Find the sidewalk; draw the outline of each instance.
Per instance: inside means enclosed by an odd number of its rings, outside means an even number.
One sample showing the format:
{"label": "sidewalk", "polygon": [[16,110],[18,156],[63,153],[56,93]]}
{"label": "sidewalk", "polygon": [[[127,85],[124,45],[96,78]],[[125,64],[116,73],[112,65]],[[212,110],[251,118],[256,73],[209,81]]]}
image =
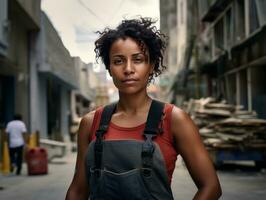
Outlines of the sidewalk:
{"label": "sidewalk", "polygon": [[53,162],[48,164],[48,175],[41,175],[27,176],[27,167],[24,162],[22,172],[20,176],[16,176],[15,174],[5,175],[0,174],[0,188],[1,186],[0,195],[0,199],[9,200],[13,199],[30,200],[47,200],[64,199],[65,197],[66,191],[70,183],[73,176],[74,170],[75,165],[76,153],[69,152],[65,157],[61,158],[54,159]]}

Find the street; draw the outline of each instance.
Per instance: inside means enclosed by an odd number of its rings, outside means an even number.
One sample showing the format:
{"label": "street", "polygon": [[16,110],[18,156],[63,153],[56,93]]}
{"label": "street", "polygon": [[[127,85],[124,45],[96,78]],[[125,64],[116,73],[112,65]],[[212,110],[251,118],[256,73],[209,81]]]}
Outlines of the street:
{"label": "street", "polygon": [[[7,200],[21,199],[22,200],[47,200],[64,199],[67,188],[72,178],[75,162],[75,154],[71,153],[66,157],[54,160],[54,162],[49,164],[49,175],[28,176],[26,166],[24,163],[22,174],[21,176],[10,175],[6,176],[0,175],[0,185],[2,188],[0,191],[0,199]],[[237,168],[232,166],[229,166],[217,172],[222,186],[223,194],[222,199],[231,199],[235,200],[239,199],[244,200],[262,200],[266,195],[266,174],[265,170],[254,170],[253,168],[247,167]],[[177,163],[177,164],[173,179],[172,186],[175,200],[185,200],[192,199],[193,195],[196,191],[196,189],[188,173],[180,160]]]}
{"label": "street", "polygon": [[[227,200],[260,200],[265,199],[266,193],[266,173],[265,169],[259,170],[254,169],[254,167],[249,165],[233,165],[227,164],[217,172],[219,178],[223,193],[220,199]],[[175,199],[181,200],[185,200],[192,199],[196,191],[196,188],[193,183],[187,171],[181,161],[178,161],[176,167],[173,180],[172,187]]]}

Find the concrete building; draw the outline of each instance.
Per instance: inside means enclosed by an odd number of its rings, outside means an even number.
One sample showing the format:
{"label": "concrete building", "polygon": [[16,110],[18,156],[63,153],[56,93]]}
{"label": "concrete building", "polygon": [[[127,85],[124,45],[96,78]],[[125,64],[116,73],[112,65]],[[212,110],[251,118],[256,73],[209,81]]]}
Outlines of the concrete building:
{"label": "concrete building", "polygon": [[177,45],[178,45],[177,41],[178,41],[176,36],[177,36],[177,1],[175,0],[160,0],[160,30],[168,37],[167,41],[167,47],[165,53],[164,60],[164,64],[167,68],[167,70],[161,75],[159,83],[161,90],[161,96],[160,98],[165,100],[166,101],[171,101],[171,94],[169,94],[170,87],[169,89],[169,87],[172,83],[177,72]]}
{"label": "concrete building", "polygon": [[95,92],[96,96],[95,97],[95,101],[96,107],[102,106],[107,104],[110,103],[110,99],[108,91],[109,88],[114,86],[110,86],[111,83],[108,81],[107,76],[107,72],[103,63],[93,63],[94,67],[98,69],[96,70],[95,74],[96,76],[99,81],[95,88]]}
{"label": "concrete building", "polygon": [[169,42],[165,57],[167,62],[168,72],[166,72],[166,82],[164,82],[162,90],[168,91],[165,95],[167,100],[180,106],[186,97],[191,95],[191,85],[187,85],[188,81],[186,80],[192,77],[189,76],[194,69],[195,72],[195,60],[192,59],[194,55],[193,48],[195,45],[195,41],[197,30],[197,3],[192,0],[173,0],[169,1],[161,0],[160,3],[161,26],[161,30],[166,33],[169,37]]}
{"label": "concrete building", "polygon": [[70,104],[70,98],[71,90],[79,88],[77,72],[75,69],[73,60],[68,51],[64,46],[58,34],[47,16],[41,12],[40,5],[40,0],[0,0],[0,98],[0,125],[3,129],[9,120],[10,121],[15,113],[21,113],[30,133],[39,131],[42,138],[49,138],[57,140],[63,140],[64,136],[68,136],[69,130],[69,121],[71,113]]}
{"label": "concrete building", "polygon": [[40,0],[14,0],[10,1],[6,0],[0,0],[0,126],[4,127],[9,120],[13,119],[13,114],[18,113],[22,114],[23,118],[27,125],[29,127],[33,118],[30,113],[31,107],[30,89],[31,81],[30,76],[31,56],[30,47],[35,41],[31,41],[31,35],[39,33],[40,27]]}
{"label": "concrete building", "polygon": [[[171,98],[173,102],[179,105],[185,100],[192,98],[196,98],[210,96],[220,99],[224,98],[230,103],[236,105],[241,105],[246,109],[250,110],[255,110],[260,118],[266,118],[266,99],[265,80],[266,72],[265,68],[266,62],[265,58],[266,54],[265,50],[266,30],[266,2],[262,0],[233,0],[229,1],[223,0],[200,0],[196,1],[188,0],[176,0],[177,9],[177,66],[176,70],[177,72],[172,85],[169,86],[173,94]],[[167,15],[171,15],[164,11],[161,12]]]}
{"label": "concrete building", "polygon": [[[262,0],[235,0],[231,1],[219,0],[208,1],[202,0],[199,3],[201,21],[208,24],[200,36],[204,39],[204,35],[208,35],[208,39],[202,48],[205,53],[200,57],[201,69],[202,73],[208,77],[207,88],[210,95],[217,95],[223,97],[230,103],[237,105],[243,105],[245,109],[251,110],[255,110],[260,118],[266,118],[266,91],[265,87],[266,67],[266,50],[265,46],[266,42],[266,2]],[[210,58],[207,60],[203,58],[204,54],[208,54]]]}
{"label": "concrete building", "polygon": [[79,57],[73,57],[74,64],[76,72],[78,75],[78,89],[72,90],[71,93],[71,126],[70,131],[73,135],[77,132],[78,128],[78,126],[82,117],[83,116],[90,111],[94,107],[96,94],[95,93],[95,89],[97,82],[100,82],[95,78],[95,74],[92,68],[92,63],[87,64],[82,61]]}
{"label": "concrete building", "polygon": [[31,36],[31,40],[35,41],[31,47],[31,74],[30,72],[31,82],[30,87],[31,91],[30,95],[31,101],[31,109],[30,109],[32,118],[31,131],[39,130],[41,137],[59,140],[64,140],[64,136],[68,136],[70,124],[71,109],[70,104],[71,90],[79,88],[78,81],[78,76],[73,60],[68,51],[63,44],[61,39],[45,13],[42,12],[41,17],[41,27],[40,32]]}

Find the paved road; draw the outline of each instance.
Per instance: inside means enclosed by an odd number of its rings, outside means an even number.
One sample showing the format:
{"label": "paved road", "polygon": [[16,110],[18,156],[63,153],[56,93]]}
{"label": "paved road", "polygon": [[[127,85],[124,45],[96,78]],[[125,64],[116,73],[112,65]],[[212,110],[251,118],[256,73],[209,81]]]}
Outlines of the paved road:
{"label": "paved road", "polygon": [[11,175],[7,176],[0,176],[0,186],[4,187],[0,192],[0,199],[3,200],[18,200],[16,199],[23,200],[59,200],[64,199],[67,188],[72,178],[74,169],[74,157],[72,156],[64,159],[59,159],[51,164],[49,164],[49,171],[48,175],[41,175],[29,176],[28,177],[25,164],[23,167],[22,175],[20,176]]}
{"label": "paved road", "polygon": [[[0,175],[0,187],[5,188],[0,191],[0,200],[14,200],[18,199],[23,200],[57,200],[64,199],[67,188],[72,178],[75,159],[73,154],[66,158],[58,160],[55,162],[49,165],[49,174],[41,176],[27,176],[25,165],[21,176],[18,177],[14,175],[4,176]],[[223,197],[220,199],[229,200],[261,200],[266,199],[266,172],[250,170],[253,168],[247,168],[237,169],[231,166],[224,169],[218,172],[219,177],[223,190]],[[180,161],[178,161],[174,176],[172,186],[175,199],[180,200],[188,200],[193,198],[193,194],[197,191],[188,173]]]}
{"label": "paved road", "polygon": [[[222,168],[217,171],[218,175],[221,185],[223,192],[223,196],[219,199],[226,200],[266,200],[266,170],[264,169],[260,170],[256,169],[249,163],[242,163],[239,165],[227,164]],[[177,164],[173,180],[172,187],[175,199],[180,200],[185,200],[192,199],[196,191],[196,188],[186,169],[180,160]]]}

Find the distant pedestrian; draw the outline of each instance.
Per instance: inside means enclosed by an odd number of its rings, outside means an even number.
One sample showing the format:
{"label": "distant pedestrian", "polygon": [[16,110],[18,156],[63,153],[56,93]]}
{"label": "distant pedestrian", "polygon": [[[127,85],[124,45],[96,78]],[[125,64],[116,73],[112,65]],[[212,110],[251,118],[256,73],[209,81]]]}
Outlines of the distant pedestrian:
{"label": "distant pedestrian", "polygon": [[9,151],[11,163],[11,172],[13,172],[15,165],[16,167],[16,174],[19,175],[20,175],[22,166],[23,156],[23,152],[24,146],[26,142],[25,140],[27,131],[25,123],[22,121],[22,117],[20,114],[16,114],[14,117],[14,119],[8,123],[5,131],[6,131],[8,138],[9,147]]}

